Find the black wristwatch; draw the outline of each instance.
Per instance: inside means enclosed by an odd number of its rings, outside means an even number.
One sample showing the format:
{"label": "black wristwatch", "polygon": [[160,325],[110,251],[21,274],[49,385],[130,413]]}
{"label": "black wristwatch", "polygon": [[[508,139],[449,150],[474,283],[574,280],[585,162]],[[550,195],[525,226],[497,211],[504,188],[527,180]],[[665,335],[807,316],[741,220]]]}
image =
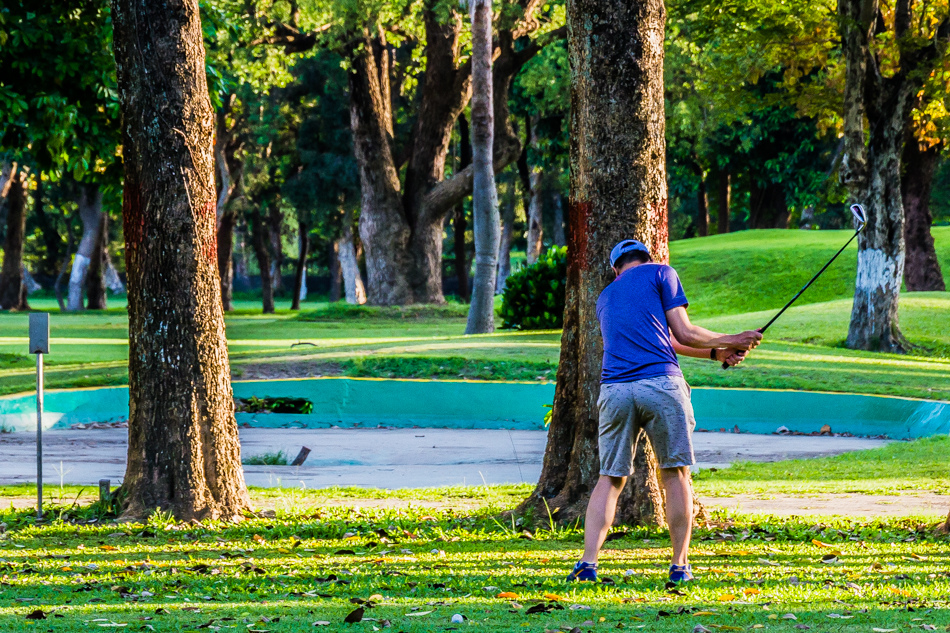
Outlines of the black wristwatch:
{"label": "black wristwatch", "polygon": [[710,351],[710,359],[714,361],[718,360],[717,359],[717,354],[716,356],[717,349],[713,347]]}

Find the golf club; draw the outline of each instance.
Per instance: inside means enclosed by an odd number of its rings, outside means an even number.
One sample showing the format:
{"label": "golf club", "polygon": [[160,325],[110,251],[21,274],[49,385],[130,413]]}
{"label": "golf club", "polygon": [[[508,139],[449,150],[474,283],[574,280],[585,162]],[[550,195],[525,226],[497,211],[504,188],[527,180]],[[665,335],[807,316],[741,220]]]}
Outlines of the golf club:
{"label": "golf club", "polygon": [[[858,224],[856,231],[846,243],[795,295],[766,325],[758,329],[759,332],[764,334],[767,329],[802,295],[835,260],[850,244],[866,226],[867,220],[866,212],[862,205],[858,204],[853,204],[850,208],[851,212]],[[722,364],[722,369],[729,369],[728,363],[724,361]]]}

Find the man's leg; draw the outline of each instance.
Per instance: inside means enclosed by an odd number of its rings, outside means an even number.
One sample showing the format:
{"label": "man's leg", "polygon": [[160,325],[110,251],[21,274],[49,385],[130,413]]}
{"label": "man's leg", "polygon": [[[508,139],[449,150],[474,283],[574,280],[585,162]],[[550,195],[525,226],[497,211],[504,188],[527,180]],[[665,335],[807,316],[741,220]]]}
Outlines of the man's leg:
{"label": "man's leg", "polygon": [[618,499],[626,482],[627,477],[614,477],[601,475],[591,495],[586,513],[585,528],[585,549],[582,561],[590,563],[597,563],[599,552],[614,521]]}
{"label": "man's leg", "polygon": [[690,475],[688,467],[660,469],[661,479],[666,495],[666,514],[673,550],[672,565],[688,565],[688,550],[691,536],[693,513],[693,494]]}

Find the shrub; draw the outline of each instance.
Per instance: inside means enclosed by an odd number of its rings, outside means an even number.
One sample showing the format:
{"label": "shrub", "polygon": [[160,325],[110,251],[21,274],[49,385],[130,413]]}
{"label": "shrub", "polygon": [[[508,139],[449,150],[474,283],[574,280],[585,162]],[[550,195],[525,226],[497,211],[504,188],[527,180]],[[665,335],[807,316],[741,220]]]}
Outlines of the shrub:
{"label": "shrub", "polygon": [[288,461],[287,457],[282,450],[275,452],[265,453],[257,455],[245,457],[242,461],[242,465],[256,465],[279,466],[284,466],[288,465]]}
{"label": "shrub", "polygon": [[237,412],[258,413],[270,412],[274,413],[309,414],[313,412],[313,405],[311,401],[303,398],[280,397],[276,398],[265,397],[261,398],[253,396],[247,399],[235,399],[236,408]]}
{"label": "shrub", "polygon": [[567,257],[567,247],[551,247],[532,265],[523,267],[509,276],[506,283],[501,310],[502,328],[527,330],[548,329],[560,329],[563,325],[563,316],[565,305],[565,296]]}

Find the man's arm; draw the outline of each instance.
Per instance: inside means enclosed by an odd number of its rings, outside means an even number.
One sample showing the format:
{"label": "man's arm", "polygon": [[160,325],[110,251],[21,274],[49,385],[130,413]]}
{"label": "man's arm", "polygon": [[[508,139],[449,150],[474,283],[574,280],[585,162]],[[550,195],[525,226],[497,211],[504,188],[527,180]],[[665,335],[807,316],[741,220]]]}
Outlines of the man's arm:
{"label": "man's arm", "polygon": [[755,348],[762,339],[762,334],[757,331],[747,331],[734,335],[730,335],[714,332],[691,323],[685,307],[680,306],[666,311],[667,321],[676,341],[686,348],[693,348],[699,350],[705,350],[723,348],[730,348],[740,351],[747,351]]}
{"label": "man's arm", "polygon": [[[711,359],[710,353],[709,349],[698,348],[686,346],[680,343],[671,331],[671,341],[674,349],[677,355],[703,359]],[[744,360],[746,352],[732,348],[715,348],[715,352],[716,356],[714,360],[720,363],[725,362],[731,367],[736,366]]]}

